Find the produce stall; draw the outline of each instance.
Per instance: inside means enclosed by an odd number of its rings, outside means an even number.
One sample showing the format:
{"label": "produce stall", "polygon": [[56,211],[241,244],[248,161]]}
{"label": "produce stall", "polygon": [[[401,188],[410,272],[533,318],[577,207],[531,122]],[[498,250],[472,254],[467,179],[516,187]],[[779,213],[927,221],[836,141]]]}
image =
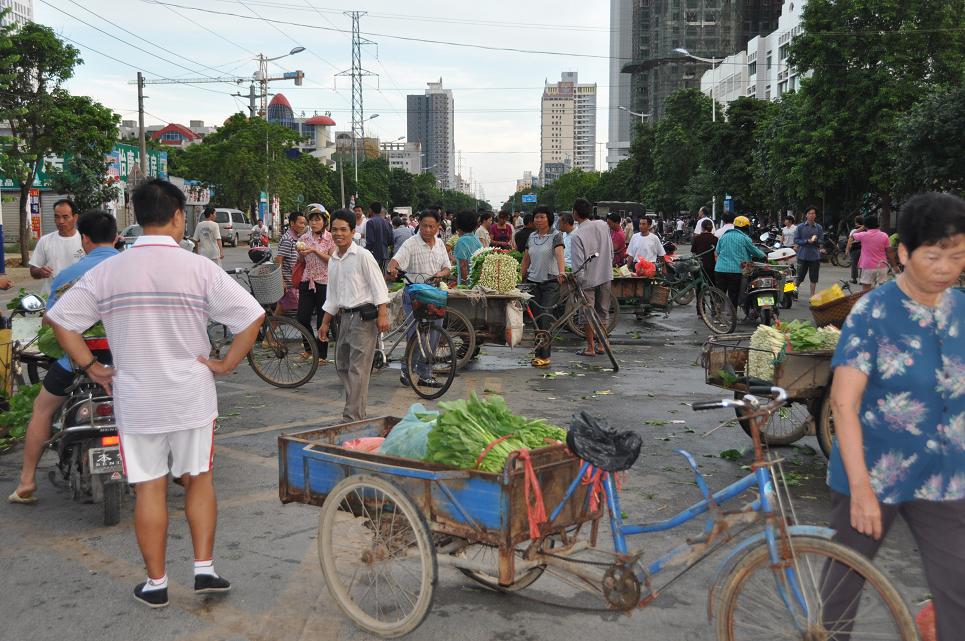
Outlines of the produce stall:
{"label": "produce stall", "polygon": [[[770,385],[785,388],[790,400],[787,407],[774,414],[761,433],[768,445],[789,445],[807,434],[816,434],[822,449],[826,455],[830,454],[833,436],[830,407],[831,360],[840,332],[832,327],[817,328],[809,322],[793,321],[774,328],[762,325],[752,334],[710,337],[703,347],[702,360],[707,384],[734,391],[735,398],[742,398],[751,386]],[[740,420],[741,427],[750,435],[749,421]]]}

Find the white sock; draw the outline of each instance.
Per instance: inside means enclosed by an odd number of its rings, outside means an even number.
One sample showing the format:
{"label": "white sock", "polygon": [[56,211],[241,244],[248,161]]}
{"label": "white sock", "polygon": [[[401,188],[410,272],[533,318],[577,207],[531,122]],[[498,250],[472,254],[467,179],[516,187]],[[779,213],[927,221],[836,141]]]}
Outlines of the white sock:
{"label": "white sock", "polygon": [[194,560],[194,576],[207,575],[217,577],[218,575],[215,571],[213,565],[213,559],[202,561]]}
{"label": "white sock", "polygon": [[148,578],[143,588],[143,592],[155,591],[165,589],[168,587],[168,578],[166,574],[159,579],[154,579]]}

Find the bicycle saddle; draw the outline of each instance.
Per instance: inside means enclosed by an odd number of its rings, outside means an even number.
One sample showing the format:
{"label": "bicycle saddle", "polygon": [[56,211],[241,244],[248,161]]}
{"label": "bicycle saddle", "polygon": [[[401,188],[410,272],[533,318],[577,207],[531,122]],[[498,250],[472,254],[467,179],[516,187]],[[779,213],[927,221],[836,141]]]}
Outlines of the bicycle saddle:
{"label": "bicycle saddle", "polygon": [[643,441],[639,435],[631,431],[618,432],[609,426],[605,419],[594,417],[583,411],[574,417],[567,433],[567,446],[577,457],[607,472],[616,472],[629,469],[638,458]]}

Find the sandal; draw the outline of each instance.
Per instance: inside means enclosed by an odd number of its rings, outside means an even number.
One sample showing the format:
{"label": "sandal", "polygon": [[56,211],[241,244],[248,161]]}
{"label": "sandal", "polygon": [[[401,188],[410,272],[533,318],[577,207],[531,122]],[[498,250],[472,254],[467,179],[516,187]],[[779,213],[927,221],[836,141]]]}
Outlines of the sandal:
{"label": "sandal", "polygon": [[550,366],[551,362],[549,358],[541,358],[537,357],[532,359],[531,366],[539,368],[544,368]]}
{"label": "sandal", "polygon": [[577,352],[577,356],[578,355],[586,357],[594,357],[598,354],[594,351],[590,351],[586,349],[584,349],[579,352]]}
{"label": "sandal", "polygon": [[602,345],[597,344],[595,347],[596,351],[594,352],[598,355],[604,354],[605,352],[604,347],[603,349]]}
{"label": "sandal", "polygon": [[37,497],[32,494],[28,496],[24,497],[19,495],[16,490],[8,496],[8,500],[10,503],[27,505],[36,503],[38,501]]}

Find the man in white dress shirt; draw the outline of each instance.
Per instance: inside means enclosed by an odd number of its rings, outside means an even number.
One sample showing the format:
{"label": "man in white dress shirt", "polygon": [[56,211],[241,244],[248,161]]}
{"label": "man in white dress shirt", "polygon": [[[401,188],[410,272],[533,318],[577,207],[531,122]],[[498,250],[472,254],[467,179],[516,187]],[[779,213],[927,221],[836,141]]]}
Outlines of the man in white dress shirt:
{"label": "man in white dress shirt", "polygon": [[327,341],[332,320],[337,314],[339,319],[337,340],[335,352],[336,371],[345,389],[346,400],[342,418],[350,422],[365,419],[370,374],[379,333],[388,331],[390,327],[387,304],[390,299],[382,271],[371,253],[353,242],[356,220],[355,214],[348,209],[340,209],[332,216],[330,231],[337,250],[331,257],[328,266],[328,295],[323,307],[325,314],[318,332],[319,341]]}

